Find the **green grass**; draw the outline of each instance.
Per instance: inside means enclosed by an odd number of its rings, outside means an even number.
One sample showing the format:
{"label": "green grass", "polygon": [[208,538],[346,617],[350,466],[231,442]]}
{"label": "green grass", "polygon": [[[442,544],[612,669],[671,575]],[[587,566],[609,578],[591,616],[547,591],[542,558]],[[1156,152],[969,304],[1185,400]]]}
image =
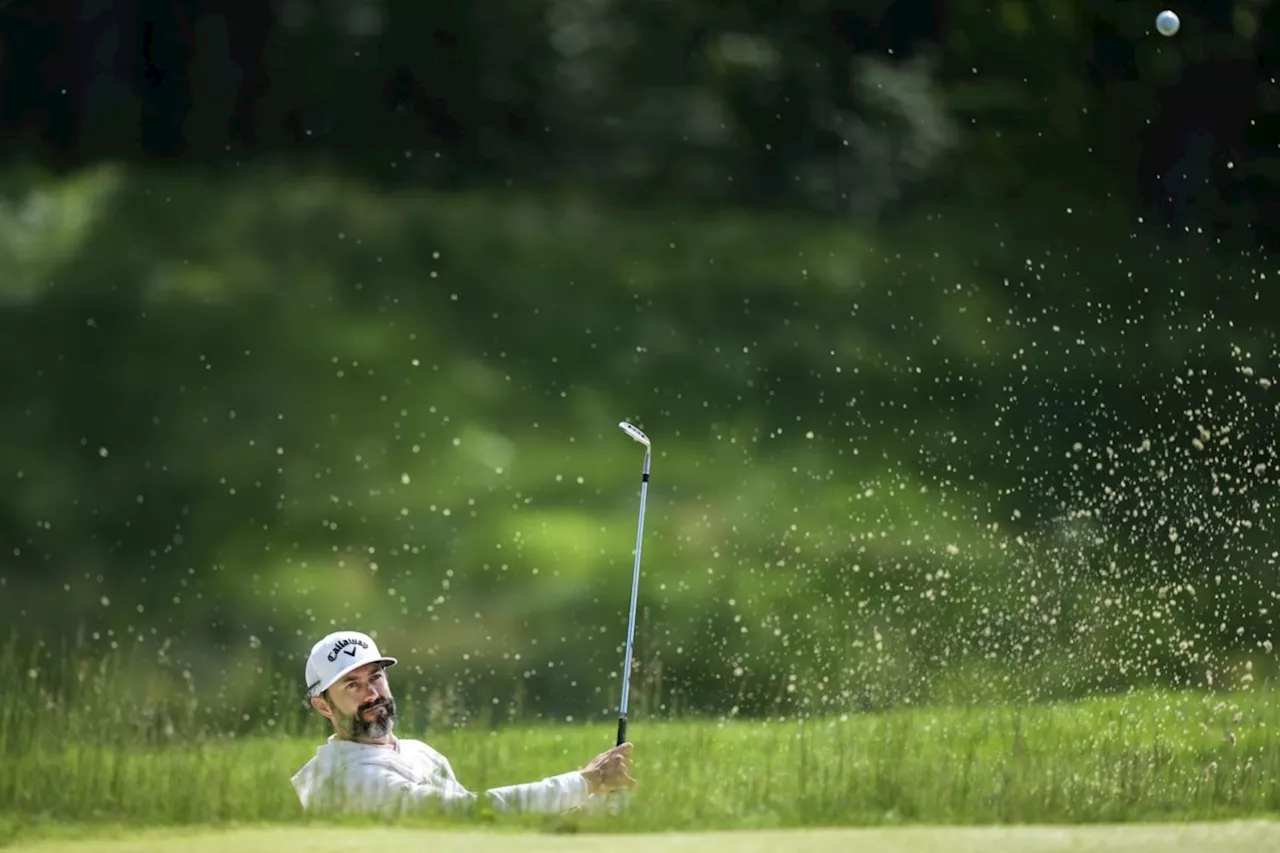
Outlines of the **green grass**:
{"label": "green grass", "polygon": [[[1274,733],[1280,725],[1280,691],[1249,691],[1225,695],[1145,693],[1054,706],[908,710],[846,718],[764,721],[633,722],[639,786],[620,815],[585,812],[565,817],[502,821],[503,825],[559,831],[686,831],[906,824],[1072,824],[1257,817],[1280,813],[1280,751]],[[308,733],[230,737],[139,734],[136,720],[98,708],[46,706],[40,713],[0,715],[0,837],[11,841],[47,834],[57,827],[164,827],[307,823],[288,781],[324,736],[317,721]],[[582,765],[612,742],[610,725],[546,725],[492,730],[473,728],[428,733],[424,738],[449,756],[464,784],[473,789],[535,779]]]}
{"label": "green grass", "polygon": [[[1133,825],[1110,827],[919,828],[772,831],[728,833],[617,835],[608,839],[608,849],[617,853],[647,853],[651,851],[694,851],[708,853],[771,853],[785,846],[789,853],[834,853],[853,850],[866,853],[1059,853],[1064,849],[1142,853],[1193,851],[1197,853],[1253,853],[1280,847],[1280,824],[1252,822],[1223,824]],[[275,853],[282,850],[306,850],[310,853],[353,853],[372,849],[429,850],[435,853],[572,853],[601,850],[602,842],[598,836],[517,835],[480,831],[437,831],[387,828],[319,830],[292,828],[270,828],[194,833],[146,833],[87,841],[46,840],[13,849],[37,853],[146,853],[234,851],[238,853]]]}

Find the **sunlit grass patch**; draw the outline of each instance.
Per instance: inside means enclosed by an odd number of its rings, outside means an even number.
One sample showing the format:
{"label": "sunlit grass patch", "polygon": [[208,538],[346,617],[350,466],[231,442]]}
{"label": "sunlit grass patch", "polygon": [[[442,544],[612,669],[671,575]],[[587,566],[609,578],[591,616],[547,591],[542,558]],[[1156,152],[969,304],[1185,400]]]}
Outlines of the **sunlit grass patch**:
{"label": "sunlit grass patch", "polygon": [[[1280,717],[1276,693],[1259,691],[1220,696],[1188,693],[1144,693],[1069,704],[994,708],[935,708],[813,719],[633,722],[639,786],[618,815],[591,809],[561,817],[501,818],[498,824],[558,830],[660,830],[901,824],[1071,823],[1238,817],[1280,813],[1280,750],[1274,736]],[[307,822],[288,780],[325,736],[322,730],[238,737],[199,735],[144,743],[92,726],[92,713],[53,710],[23,721],[23,737],[0,737],[8,752],[0,767],[0,801],[12,827],[39,823],[165,825]],[[464,784],[473,790],[531,780],[579,767],[611,744],[611,726],[557,724],[400,733],[422,737],[449,757]],[[431,825],[456,822],[433,816],[416,822]]]}
{"label": "sunlit grass patch", "polygon": [[[1103,849],[1117,853],[1169,853],[1174,850],[1201,853],[1251,853],[1280,847],[1280,823],[1250,822],[1053,827],[911,827],[740,832],[616,834],[607,840],[608,848],[617,853],[649,853],[653,851],[698,851],[702,853],[773,853],[782,848],[792,853],[843,853],[852,849],[865,853],[1032,853]],[[71,837],[48,838],[16,849],[28,853],[195,853],[234,850],[238,853],[275,853],[280,850],[306,850],[312,853],[350,853],[372,849],[411,849],[445,853],[574,853],[601,848],[599,835],[495,832],[491,830],[441,831],[370,826],[362,829],[282,827],[203,827],[177,831],[112,832],[92,839]]]}

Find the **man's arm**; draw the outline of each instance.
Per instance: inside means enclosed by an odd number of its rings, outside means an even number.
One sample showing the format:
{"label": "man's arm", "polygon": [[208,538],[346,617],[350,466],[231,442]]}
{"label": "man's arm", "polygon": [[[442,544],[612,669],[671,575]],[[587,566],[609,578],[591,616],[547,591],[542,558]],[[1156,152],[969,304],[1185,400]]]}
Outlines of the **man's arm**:
{"label": "man's arm", "polygon": [[587,777],[582,772],[574,771],[545,778],[537,782],[488,789],[485,793],[497,811],[555,813],[562,812],[585,803],[590,793]]}
{"label": "man's arm", "polygon": [[[466,789],[451,778],[444,784],[414,783],[392,769],[379,764],[357,764],[347,768],[342,778],[330,787],[326,796],[312,795],[309,809],[324,808],[328,810],[365,812],[464,811],[473,807],[481,795]],[[533,782],[490,789],[483,794],[495,811],[504,813],[521,812],[560,813],[586,802],[590,791],[588,780],[581,772],[574,771]]]}

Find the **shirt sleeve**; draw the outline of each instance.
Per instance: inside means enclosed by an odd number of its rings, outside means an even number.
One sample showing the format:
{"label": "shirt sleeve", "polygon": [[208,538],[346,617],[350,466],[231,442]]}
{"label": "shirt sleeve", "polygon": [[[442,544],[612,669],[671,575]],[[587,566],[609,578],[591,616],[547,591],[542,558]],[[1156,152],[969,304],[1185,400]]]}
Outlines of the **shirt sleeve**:
{"label": "shirt sleeve", "polygon": [[488,789],[485,794],[498,812],[527,812],[558,813],[586,803],[589,794],[587,781],[583,774],[577,771],[544,778],[538,782]]}
{"label": "shirt sleeve", "polygon": [[[452,812],[470,810],[481,796],[458,785],[442,785],[414,783],[392,769],[376,764],[358,764],[347,767],[342,782],[333,793],[340,797],[341,809],[365,812],[402,813],[437,810]],[[506,813],[526,812],[557,813],[586,803],[589,793],[585,777],[577,771],[549,777],[533,782],[490,789],[482,793],[495,812]]]}

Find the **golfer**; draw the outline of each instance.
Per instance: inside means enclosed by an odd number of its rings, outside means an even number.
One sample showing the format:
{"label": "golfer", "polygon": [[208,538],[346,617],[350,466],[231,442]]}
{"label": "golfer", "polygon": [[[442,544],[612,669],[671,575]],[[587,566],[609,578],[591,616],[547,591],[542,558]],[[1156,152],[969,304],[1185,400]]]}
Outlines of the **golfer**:
{"label": "golfer", "polygon": [[[385,671],[398,661],[382,654],[368,635],[344,630],[326,636],[313,646],[304,671],[311,705],[332,724],[333,733],[291,780],[304,809],[310,812],[405,813],[425,807],[451,809],[470,806],[479,797],[459,783],[448,760],[422,741],[397,738],[393,733],[397,710]],[[636,785],[630,774],[632,745],[627,743],[596,756],[585,768],[534,782],[490,789],[483,793],[497,812],[562,812],[586,804],[588,797]]]}

